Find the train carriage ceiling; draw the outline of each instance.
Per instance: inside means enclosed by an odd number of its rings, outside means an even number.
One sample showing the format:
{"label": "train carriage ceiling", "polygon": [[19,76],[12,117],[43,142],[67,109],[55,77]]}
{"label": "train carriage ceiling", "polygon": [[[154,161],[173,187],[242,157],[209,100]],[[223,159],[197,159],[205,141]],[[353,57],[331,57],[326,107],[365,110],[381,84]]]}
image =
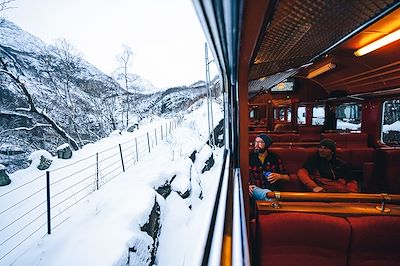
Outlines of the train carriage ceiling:
{"label": "train carriage ceiling", "polygon": [[288,77],[295,75],[305,77],[313,70],[326,63],[330,63],[336,66],[330,73],[311,78],[323,87],[329,93],[341,90],[349,94],[353,94],[369,92],[390,88],[400,87],[400,41],[395,42],[375,52],[359,57],[354,56],[354,51],[369,42],[400,28],[400,1],[392,0],[283,0],[279,1],[271,1],[265,13],[267,15],[252,58],[249,76],[249,94],[259,93],[262,88],[267,89]]}

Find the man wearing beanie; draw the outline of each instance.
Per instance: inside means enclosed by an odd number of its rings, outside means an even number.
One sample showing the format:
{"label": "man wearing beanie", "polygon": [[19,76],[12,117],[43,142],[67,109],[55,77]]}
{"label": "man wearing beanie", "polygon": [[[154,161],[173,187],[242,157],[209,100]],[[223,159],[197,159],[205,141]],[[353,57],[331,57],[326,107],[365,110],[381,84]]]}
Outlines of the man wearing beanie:
{"label": "man wearing beanie", "polygon": [[326,138],[320,141],[317,153],[306,161],[301,169],[298,170],[297,174],[302,183],[311,191],[316,192],[358,192],[358,186],[357,181],[352,179],[350,169],[346,163],[336,157],[336,143],[331,139]]}
{"label": "man wearing beanie", "polygon": [[255,200],[267,200],[266,193],[272,191],[276,191],[280,190],[280,185],[281,181],[289,181],[289,176],[285,172],[283,164],[281,160],[277,154],[273,153],[268,150],[272,143],[272,139],[266,134],[260,134],[255,138],[254,147],[254,152],[250,154],[249,167],[249,192],[251,197]]}

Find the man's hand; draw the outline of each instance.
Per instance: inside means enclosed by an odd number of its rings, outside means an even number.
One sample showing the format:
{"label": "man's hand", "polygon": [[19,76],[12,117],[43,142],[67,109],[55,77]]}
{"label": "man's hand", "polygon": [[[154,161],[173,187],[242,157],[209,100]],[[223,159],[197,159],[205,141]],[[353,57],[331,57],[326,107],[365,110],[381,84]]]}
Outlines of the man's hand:
{"label": "man's hand", "polygon": [[282,175],[278,173],[270,173],[272,174],[268,175],[267,180],[272,184],[276,182],[280,179],[282,179]]}
{"label": "man's hand", "polygon": [[314,188],[313,187],[313,192],[319,193],[320,192],[324,192],[324,188],[323,188],[319,186],[318,186]]}
{"label": "man's hand", "polygon": [[257,186],[253,185],[249,185],[249,193],[251,197],[253,196],[253,192],[255,187]]}

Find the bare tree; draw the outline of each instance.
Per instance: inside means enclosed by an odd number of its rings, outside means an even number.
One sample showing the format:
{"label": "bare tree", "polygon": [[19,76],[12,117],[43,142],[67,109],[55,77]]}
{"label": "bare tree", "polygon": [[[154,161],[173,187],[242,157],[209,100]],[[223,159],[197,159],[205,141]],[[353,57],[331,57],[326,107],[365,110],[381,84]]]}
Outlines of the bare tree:
{"label": "bare tree", "polygon": [[55,42],[57,43],[46,50],[40,58],[41,67],[40,71],[44,73],[52,86],[58,94],[62,102],[68,111],[68,122],[71,132],[74,132],[81,146],[83,145],[79,128],[77,122],[77,112],[73,94],[74,84],[82,70],[82,60],[79,54],[71,44],[64,39],[60,39]]}
{"label": "bare tree", "polygon": [[[26,85],[22,82],[18,76],[9,70],[6,62],[0,56],[0,75],[5,75],[10,78],[11,82],[18,88],[25,97],[29,108],[19,108],[14,111],[16,112],[3,113],[3,115],[6,115],[18,117],[26,116],[25,113],[37,114],[40,117],[48,124],[41,123],[37,123],[31,128],[20,128],[17,130],[23,130],[28,131],[34,128],[39,127],[46,127],[51,126],[55,132],[68,142],[69,142],[74,149],[78,151],[79,147],[75,140],[66,132],[59,126],[57,122],[52,119],[46,112],[46,108],[39,108],[35,103],[34,99],[27,89]],[[14,58],[10,55],[0,46],[0,51],[4,55],[6,55],[9,60],[8,61],[15,63]],[[18,69],[18,72],[22,73],[21,69]]]}
{"label": "bare tree", "polygon": [[[4,11],[8,9],[13,8],[13,7],[9,5],[13,2],[15,1],[13,0],[0,0],[0,15]],[[1,15],[0,18],[0,23],[2,23],[4,19]]]}
{"label": "bare tree", "polygon": [[133,53],[130,47],[126,45],[122,46],[123,51],[117,56],[117,60],[119,64],[118,73],[118,78],[122,78],[124,82],[124,87],[126,91],[125,107],[126,117],[126,127],[130,126],[129,125],[129,112],[131,111],[130,104],[130,94],[131,96],[129,84],[130,84],[129,72],[129,68],[131,67],[131,61]]}

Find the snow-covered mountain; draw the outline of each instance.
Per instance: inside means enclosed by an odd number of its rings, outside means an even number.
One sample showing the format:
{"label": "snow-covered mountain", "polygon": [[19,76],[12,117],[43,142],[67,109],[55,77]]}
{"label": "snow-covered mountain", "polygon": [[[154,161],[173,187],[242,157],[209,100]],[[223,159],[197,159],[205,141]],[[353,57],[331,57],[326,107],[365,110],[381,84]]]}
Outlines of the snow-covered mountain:
{"label": "snow-covered mountain", "polygon": [[[129,93],[134,94],[152,94],[160,91],[160,89],[156,87],[149,81],[138,75],[134,74],[128,74],[127,77],[127,81],[125,81],[125,76],[120,73],[116,72],[112,74],[114,78],[120,85],[123,88]],[[125,87],[128,86],[128,88]]]}
{"label": "snow-covered mountain", "polygon": [[[160,91],[148,81],[137,75],[129,74],[129,85],[127,91],[120,81],[103,73],[95,67],[81,58],[78,52],[63,39],[53,45],[46,44],[38,38],[26,32],[10,21],[4,20],[0,25],[0,163],[6,166],[9,173],[28,165],[27,157],[33,150],[44,149],[54,154],[58,146],[67,142],[76,142],[77,148],[106,136],[115,129],[126,129],[132,124],[151,119],[151,115],[174,116],[186,109],[196,100],[206,95],[205,84],[200,81],[190,86],[176,87]],[[218,79],[212,82],[214,88],[218,88]]]}

